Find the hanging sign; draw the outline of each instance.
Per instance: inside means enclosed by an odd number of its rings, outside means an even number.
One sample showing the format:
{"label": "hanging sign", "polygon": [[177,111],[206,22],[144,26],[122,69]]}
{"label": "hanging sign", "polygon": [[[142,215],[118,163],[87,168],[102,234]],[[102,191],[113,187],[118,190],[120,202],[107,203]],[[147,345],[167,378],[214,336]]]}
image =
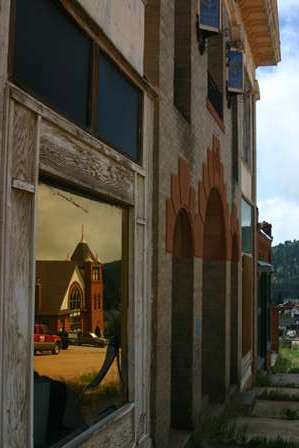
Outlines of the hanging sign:
{"label": "hanging sign", "polygon": [[228,91],[236,93],[244,93],[244,54],[242,50],[232,48],[228,50]]}
{"label": "hanging sign", "polygon": [[200,29],[208,31],[218,33],[221,29],[221,0],[200,0]]}

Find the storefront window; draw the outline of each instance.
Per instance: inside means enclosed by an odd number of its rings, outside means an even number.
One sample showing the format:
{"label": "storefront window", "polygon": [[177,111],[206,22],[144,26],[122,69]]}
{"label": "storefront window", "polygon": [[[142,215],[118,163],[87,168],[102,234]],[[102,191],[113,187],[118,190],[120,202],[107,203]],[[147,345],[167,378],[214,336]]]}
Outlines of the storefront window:
{"label": "storefront window", "polygon": [[[122,257],[124,247],[123,216],[125,212],[122,208],[100,202],[41,183],[38,189],[38,231],[36,273],[36,295],[34,336],[34,448],[41,448],[61,446],[69,440],[118,408],[127,401],[127,338],[126,293],[123,288],[124,268],[126,264]],[[108,275],[100,275],[104,271]]]}
{"label": "storefront window", "polygon": [[253,224],[253,214],[252,207],[248,202],[243,199],[242,200],[241,211],[241,215],[242,237],[242,252],[245,253],[251,254],[252,252],[253,240],[252,228]]}

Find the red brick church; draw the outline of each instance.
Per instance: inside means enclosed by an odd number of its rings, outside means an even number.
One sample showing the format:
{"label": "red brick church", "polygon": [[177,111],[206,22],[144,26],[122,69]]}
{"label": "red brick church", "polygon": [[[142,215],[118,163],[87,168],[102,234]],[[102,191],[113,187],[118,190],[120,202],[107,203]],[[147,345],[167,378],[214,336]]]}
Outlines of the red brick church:
{"label": "red brick church", "polygon": [[36,264],[36,320],[41,322],[47,324],[50,329],[57,330],[64,327],[68,331],[78,330],[85,331],[95,331],[98,326],[103,334],[104,330],[103,287],[103,266],[97,256],[95,256],[82,236],[81,240],[77,245],[70,259],[71,260],[38,260]]}

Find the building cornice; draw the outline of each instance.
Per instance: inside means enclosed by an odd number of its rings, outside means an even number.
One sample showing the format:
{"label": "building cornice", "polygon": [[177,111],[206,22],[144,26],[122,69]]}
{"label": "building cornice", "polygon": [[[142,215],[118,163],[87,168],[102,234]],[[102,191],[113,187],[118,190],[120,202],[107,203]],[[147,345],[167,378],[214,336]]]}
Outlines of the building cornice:
{"label": "building cornice", "polygon": [[256,67],[262,66],[275,65],[281,60],[280,47],[280,38],[277,0],[238,0],[237,3],[239,6],[242,19],[248,40],[253,56],[254,62]]}

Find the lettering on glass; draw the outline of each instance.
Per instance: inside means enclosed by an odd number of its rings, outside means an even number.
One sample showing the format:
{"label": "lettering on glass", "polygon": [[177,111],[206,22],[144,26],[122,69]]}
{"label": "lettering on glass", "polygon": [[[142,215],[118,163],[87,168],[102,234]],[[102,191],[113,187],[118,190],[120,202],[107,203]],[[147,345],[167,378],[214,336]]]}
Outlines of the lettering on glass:
{"label": "lettering on glass", "polygon": [[201,29],[213,32],[219,32],[221,28],[221,0],[200,0],[200,27]]}
{"label": "lettering on glass", "polygon": [[34,352],[34,448],[46,448],[58,444],[60,446],[115,410],[127,401],[127,355],[126,334],[127,322],[125,296],[122,286],[123,270],[123,248],[122,222],[123,212],[121,208],[87,198],[71,192],[67,192],[41,183],[38,188],[38,230],[35,297]]}
{"label": "lettering on glass", "polygon": [[228,91],[238,93],[243,93],[244,89],[244,55],[243,51],[236,49],[230,49],[228,52]]}

